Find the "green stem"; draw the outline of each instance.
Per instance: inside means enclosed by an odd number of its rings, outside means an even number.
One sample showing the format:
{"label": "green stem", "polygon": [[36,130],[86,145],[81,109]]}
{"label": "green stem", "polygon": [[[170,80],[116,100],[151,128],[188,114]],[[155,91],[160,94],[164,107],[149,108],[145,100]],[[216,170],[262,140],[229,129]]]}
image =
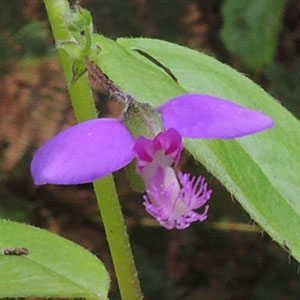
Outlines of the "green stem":
{"label": "green stem", "polygon": [[[73,62],[71,57],[63,49],[59,49],[59,54],[61,62],[67,82],[72,103],[77,121],[80,122],[96,118],[97,114],[87,73],[83,74],[74,84],[71,84],[73,75],[72,70],[72,66]],[[53,33],[56,43],[60,43],[64,41],[71,41],[72,36],[65,24],[66,17],[71,13],[68,1],[66,0],[44,0]]]}
{"label": "green stem", "polygon": [[[120,290],[121,295],[123,300],[139,300],[143,298],[142,295],[130,245],[126,227],[112,176],[111,175],[93,183],[98,203],[105,229],[113,261]],[[59,49],[60,60],[65,74],[75,114],[78,122],[96,118],[97,114],[87,74],[82,75],[75,83],[71,84],[72,78],[72,60],[64,50]],[[56,42],[70,41],[72,37],[65,24],[66,17],[71,13],[69,4],[67,0],[44,0],[52,29]]]}
{"label": "green stem", "polygon": [[103,221],[105,228],[108,241],[113,259],[119,286],[121,293],[122,299],[134,300],[143,299],[136,271],[130,246],[123,215],[122,214],[120,205],[112,176],[109,176],[94,182],[94,186]]}

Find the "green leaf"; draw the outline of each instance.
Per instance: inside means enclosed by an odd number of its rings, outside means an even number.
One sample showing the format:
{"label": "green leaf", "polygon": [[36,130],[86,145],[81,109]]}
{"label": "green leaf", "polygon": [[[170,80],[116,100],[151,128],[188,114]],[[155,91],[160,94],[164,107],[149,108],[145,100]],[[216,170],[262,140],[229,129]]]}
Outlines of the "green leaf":
{"label": "green leaf", "polygon": [[285,0],[227,0],[223,3],[222,12],[224,21],[222,30],[221,31],[221,37],[229,51],[239,56],[242,63],[249,68],[253,69],[272,62],[277,48],[278,40],[278,36],[281,30],[283,21]]}
{"label": "green leaf", "polygon": [[134,192],[143,193],[145,192],[145,185],[143,180],[136,170],[137,170],[136,161],[134,161],[129,164],[129,165],[125,167],[126,175],[129,182],[131,188]]}
{"label": "green leaf", "polygon": [[49,30],[46,25],[39,21],[33,20],[21,27],[18,31],[15,36],[16,41],[19,43],[22,48],[22,54],[29,56],[40,56],[45,55],[50,48],[49,39]]}
{"label": "green leaf", "polygon": [[[69,241],[56,235],[32,226],[22,224],[4,220],[0,220],[0,297],[33,297],[56,298],[70,298],[103,299],[108,299],[107,295],[109,288],[109,277],[102,263],[88,251]],[[20,256],[14,255],[4,255],[3,250],[15,247],[24,247],[29,250],[29,254]]]}
{"label": "green leaf", "polygon": [[[246,107],[264,112],[273,118],[276,125],[274,129],[250,136],[229,141],[215,140],[196,140],[186,139],[185,144],[190,153],[208,169],[232,193],[254,220],[278,242],[283,246],[288,247],[294,257],[300,261],[300,203],[299,199],[300,191],[300,124],[291,114],[261,88],[244,76],[227,66],[208,56],[190,49],[162,41],[149,39],[120,39],[116,42],[98,35],[94,40],[102,50],[100,55],[93,57],[102,70],[122,89],[140,101],[154,105],[158,105],[177,95],[187,93],[204,93],[229,99]],[[140,54],[137,50],[150,55],[152,59]]]}
{"label": "green leaf", "polygon": [[74,32],[74,34],[78,34],[78,32],[84,32],[86,28],[92,26],[92,22],[93,24],[91,13],[87,10],[77,5],[75,5],[75,9],[73,12],[66,21],[67,25],[68,25],[68,29]]}

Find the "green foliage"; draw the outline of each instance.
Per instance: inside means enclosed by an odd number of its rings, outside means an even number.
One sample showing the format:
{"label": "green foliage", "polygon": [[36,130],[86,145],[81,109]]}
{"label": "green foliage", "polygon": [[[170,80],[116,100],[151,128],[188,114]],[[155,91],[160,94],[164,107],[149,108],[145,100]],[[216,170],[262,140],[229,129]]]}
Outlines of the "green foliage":
{"label": "green foliage", "polygon": [[20,25],[18,18],[14,18],[12,22],[12,16],[17,16],[20,12],[24,4],[22,1],[13,1],[9,2],[5,1],[0,1],[0,21],[1,29],[6,28],[10,31],[11,30],[16,30]]}
{"label": "green foliage", "polygon": [[68,28],[70,30],[77,34],[81,32],[85,31],[86,28],[92,25],[92,17],[89,11],[86,10],[78,6],[75,6],[76,10],[72,13],[70,17],[71,18],[70,20],[66,20],[69,25]]}
{"label": "green foliage", "polygon": [[26,24],[18,30],[15,36],[16,41],[22,46],[22,54],[30,56],[40,56],[46,53],[47,49],[49,45],[48,42],[49,32],[48,28],[44,26],[44,24],[39,21],[34,20]]}
{"label": "green foliage", "polygon": [[26,11],[29,12],[30,8],[27,10],[30,5],[25,1],[13,1],[9,2],[5,1],[0,1],[0,26],[1,30],[0,45],[0,72],[3,73],[7,71],[12,63],[24,56],[30,56],[37,57],[49,54],[53,47],[50,43],[49,36],[50,36],[50,32],[46,24],[38,19],[38,15],[36,18],[29,20],[28,16],[26,16]]}
{"label": "green foliage", "polygon": [[299,86],[300,78],[300,60],[297,60],[292,67],[287,67],[281,64],[277,64],[275,63],[269,66],[264,69],[264,73],[267,79],[267,86],[270,93],[282,101],[291,111],[295,113],[298,118],[300,118],[299,104],[300,98],[300,84]]}
{"label": "green foliage", "polygon": [[0,188],[0,200],[1,198],[0,207],[0,218],[14,220],[20,222],[25,222],[29,221],[29,216],[32,208],[27,205],[29,204],[25,202],[24,199],[14,195],[10,195],[9,193],[4,191]]}
{"label": "green foliage", "polygon": [[144,193],[145,191],[145,185],[143,180],[136,170],[137,170],[136,162],[134,161],[125,167],[126,175],[130,185],[131,189],[136,192],[140,193]]}
{"label": "green foliage", "polygon": [[0,70],[4,72],[11,62],[13,58],[13,55],[11,47],[10,47],[5,39],[1,36],[0,37]]}
{"label": "green foliage", "polygon": [[[8,221],[0,220],[0,247],[1,251],[0,258],[0,297],[20,297],[69,298],[81,297],[88,299],[107,299],[107,295],[109,287],[109,277],[102,263],[94,256],[86,250],[71,242],[58,236],[35,227]],[[20,256],[14,255],[4,255],[3,250],[16,247],[24,247],[29,250],[29,254]]]}
{"label": "green foliage", "polygon": [[[274,120],[276,125],[275,129],[239,139],[226,141],[218,140],[196,140],[186,139],[185,144],[196,160],[200,161],[233,194],[254,220],[260,224],[271,236],[275,240],[283,246],[288,247],[295,258],[300,260],[300,242],[298,237],[300,228],[299,182],[300,176],[300,161],[299,157],[300,141],[300,129],[299,122],[275,100],[249,79],[227,66],[201,53],[163,41],[147,39],[120,39],[116,42],[98,35],[94,37],[94,41],[102,50],[100,54],[90,56],[100,67],[120,88],[140,101],[156,106],[175,96],[186,93],[202,93],[230,99],[246,107],[268,113]],[[172,79],[166,71],[135,50],[143,51],[152,57],[176,76],[177,82]]]}
{"label": "green foliage", "polygon": [[16,15],[19,10],[21,9],[20,2],[17,1],[19,4],[8,5],[2,12],[1,9],[2,4],[0,4],[0,27],[2,28],[0,40],[0,70],[3,74],[8,69],[10,64],[21,57],[37,57],[49,54],[49,52],[52,47],[49,42],[49,29],[43,22],[36,20],[24,23],[12,22],[11,16]]}
{"label": "green foliage", "polygon": [[222,13],[224,21],[221,33],[221,37],[229,51],[237,55],[243,64],[251,70],[272,62],[277,49],[278,39],[278,35],[281,31],[283,20],[285,0],[226,0],[223,5]]}

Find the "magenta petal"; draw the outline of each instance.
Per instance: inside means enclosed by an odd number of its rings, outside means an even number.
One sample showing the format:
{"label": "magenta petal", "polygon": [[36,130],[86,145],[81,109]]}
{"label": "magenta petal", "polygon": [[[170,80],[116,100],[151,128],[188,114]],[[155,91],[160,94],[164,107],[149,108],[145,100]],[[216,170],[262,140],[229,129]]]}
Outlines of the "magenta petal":
{"label": "magenta petal", "polygon": [[135,145],[134,146],[134,150],[137,154],[140,159],[146,162],[152,162],[154,153],[153,144],[152,140],[149,139],[144,137],[145,136],[140,136],[136,141]]}
{"label": "magenta petal", "polygon": [[176,128],[183,137],[194,138],[213,139],[211,138],[230,139],[240,137],[268,129],[274,126],[273,120],[268,116],[262,113],[248,109],[232,102],[227,100],[207,95],[195,94],[189,94],[177,97],[170,100],[159,107],[158,110],[162,115],[163,120],[166,130],[172,128]]}
{"label": "magenta petal", "polygon": [[77,184],[90,182],[105,176],[123,167],[132,161],[135,155],[133,151],[133,147],[135,141],[131,134],[119,120],[113,119],[97,119],[84,122],[70,128],[62,132],[53,138],[37,152],[33,160],[31,166],[31,172],[37,185],[49,183],[54,184]]}

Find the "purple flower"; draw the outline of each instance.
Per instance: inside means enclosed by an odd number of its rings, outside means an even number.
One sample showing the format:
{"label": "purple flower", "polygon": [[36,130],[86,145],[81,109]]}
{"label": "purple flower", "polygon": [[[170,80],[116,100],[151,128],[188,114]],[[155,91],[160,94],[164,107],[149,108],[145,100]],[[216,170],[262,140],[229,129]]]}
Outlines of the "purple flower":
{"label": "purple flower", "polygon": [[192,222],[199,221],[203,221],[207,218],[208,206],[206,206],[202,215],[195,211],[204,205],[209,199],[212,191],[207,189],[207,185],[204,178],[200,176],[197,180],[196,177],[190,178],[189,174],[178,173],[178,180],[172,166],[178,164],[183,147],[181,135],[173,128],[159,134],[152,140],[140,136],[135,143],[134,150],[137,154],[138,170],[144,181],[146,186],[147,196],[144,196],[144,205],[147,211],[163,226],[168,229],[176,228],[179,229],[186,229]]}
{"label": "purple flower", "polygon": [[204,209],[204,213],[195,212],[209,200],[211,193],[203,177],[196,178],[178,171],[178,180],[173,167],[178,164],[183,147],[182,142],[182,137],[191,138],[214,139],[231,139],[259,132],[273,127],[274,123],[270,117],[259,112],[253,111],[226,100],[206,95],[190,94],[173,98],[156,109],[162,116],[163,122],[166,132],[159,133],[153,140],[143,137],[135,139],[125,126],[122,121],[115,119],[96,119],[78,124],[58,134],[39,150],[32,162],[31,171],[36,184],[80,184],[94,181],[124,167],[137,157],[137,170],[145,182],[147,196],[144,196],[144,204],[147,211],[158,220],[161,225],[169,229],[175,228],[183,229],[189,226],[193,221],[204,221],[207,217],[208,205]]}

